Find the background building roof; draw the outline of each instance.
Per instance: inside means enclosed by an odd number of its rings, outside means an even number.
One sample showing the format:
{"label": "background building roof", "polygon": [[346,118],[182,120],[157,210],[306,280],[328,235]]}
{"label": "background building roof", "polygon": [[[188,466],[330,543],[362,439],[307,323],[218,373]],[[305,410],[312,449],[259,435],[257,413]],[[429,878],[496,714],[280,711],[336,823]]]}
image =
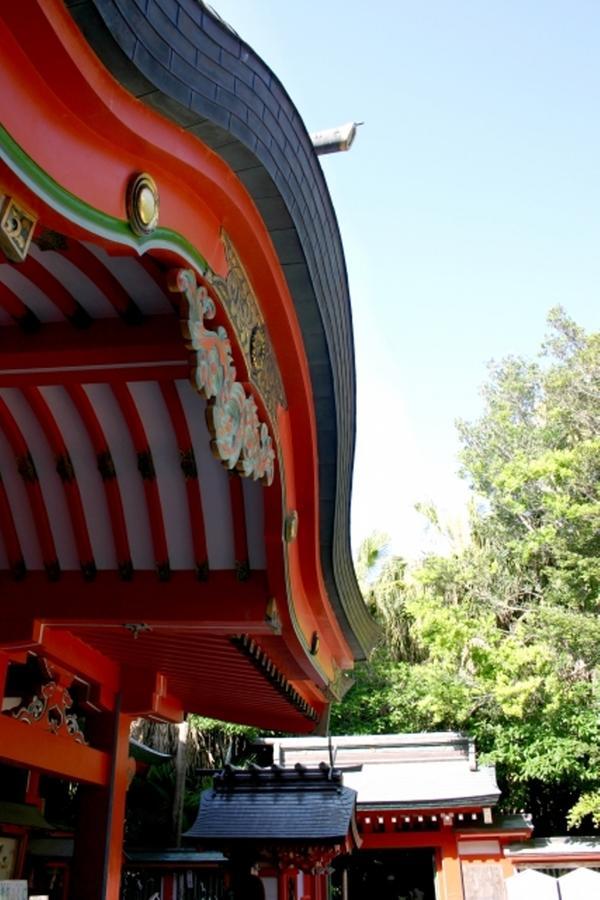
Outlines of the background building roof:
{"label": "background building roof", "polygon": [[273,745],[274,762],[288,766],[296,764],[311,765],[330,761],[330,751],[336,766],[344,770],[344,784],[356,790],[358,808],[446,808],[472,806],[488,806],[496,803],[500,795],[494,768],[477,764],[474,741],[470,738],[457,732],[416,733],[415,734],[340,736],[332,737],[330,742],[325,738],[304,738],[264,739],[264,743]]}

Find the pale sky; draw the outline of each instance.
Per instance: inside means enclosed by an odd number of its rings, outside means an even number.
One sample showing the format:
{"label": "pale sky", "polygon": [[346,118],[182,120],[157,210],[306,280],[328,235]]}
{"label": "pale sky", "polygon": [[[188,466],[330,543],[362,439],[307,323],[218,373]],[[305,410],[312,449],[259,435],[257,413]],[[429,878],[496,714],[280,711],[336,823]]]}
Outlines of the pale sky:
{"label": "pale sky", "polygon": [[358,376],[358,436],[352,521],[354,543],[376,528],[391,533],[393,551],[409,557],[423,553],[432,543],[413,507],[418,500],[435,501],[451,518],[459,516],[468,493],[457,477],[455,419],[477,416],[486,361],[510,354],[535,354],[540,344],[549,307],[561,303],[570,315],[590,330],[598,329],[600,270],[600,3],[596,0],[377,0],[369,4],[355,0],[213,0],[217,12],[263,57],[285,85],[311,132],[352,120],[365,121],[350,152],[322,158],[344,241],[352,297]]}

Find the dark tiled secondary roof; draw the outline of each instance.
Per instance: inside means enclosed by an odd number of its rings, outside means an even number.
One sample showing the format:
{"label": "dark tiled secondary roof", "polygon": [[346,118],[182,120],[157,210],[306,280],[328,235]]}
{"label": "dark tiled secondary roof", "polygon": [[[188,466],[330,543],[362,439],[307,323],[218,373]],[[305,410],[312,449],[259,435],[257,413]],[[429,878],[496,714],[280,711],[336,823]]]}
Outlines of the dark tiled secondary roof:
{"label": "dark tiled secondary roof", "polygon": [[206,843],[220,843],[240,840],[265,841],[307,841],[311,843],[338,842],[345,839],[351,830],[356,798],[356,792],[342,785],[340,773],[323,768],[307,770],[302,768],[286,770],[276,768],[248,771],[228,770],[215,778],[213,788],[202,793],[198,816],[194,824],[185,836]]}
{"label": "dark tiled secondary roof", "polygon": [[377,639],[377,629],[364,606],[352,567],[349,534],[349,510],[355,438],[355,380],[352,325],[347,275],[337,220],[323,173],[302,119],[279,80],[257,54],[211,11],[197,0],[66,0],[76,21],[101,60],[128,91],[198,137],[224,159],[249,191],[270,233],[296,307],[308,359],[316,411],[319,454],[321,563],[327,589],[344,633],[357,658],[363,657]]}
{"label": "dark tiled secondary roof", "polygon": [[137,761],[149,765],[159,765],[172,759],[172,754],[160,752],[134,739],[130,739],[129,744],[129,754]]}

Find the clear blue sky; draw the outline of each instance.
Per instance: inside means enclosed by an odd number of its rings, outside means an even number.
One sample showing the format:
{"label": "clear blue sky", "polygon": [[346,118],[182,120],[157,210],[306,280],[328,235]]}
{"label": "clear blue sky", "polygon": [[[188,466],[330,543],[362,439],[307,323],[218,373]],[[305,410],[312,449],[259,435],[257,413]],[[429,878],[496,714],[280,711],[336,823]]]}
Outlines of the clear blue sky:
{"label": "clear blue sky", "polygon": [[365,120],[351,152],[322,159],[344,240],[352,296],[359,385],[358,447],[353,508],[354,541],[378,527],[391,532],[394,551],[411,556],[424,551],[429,542],[413,506],[418,499],[435,501],[453,517],[466,496],[457,477],[455,418],[474,418],[480,409],[479,388],[485,377],[485,362],[510,354],[535,354],[542,338],[548,309],[559,303],[587,329],[598,329],[600,296],[600,4],[595,0],[406,0],[365,3],[354,0],[212,0],[217,11],[261,55],[281,79],[311,131],[353,120]]}

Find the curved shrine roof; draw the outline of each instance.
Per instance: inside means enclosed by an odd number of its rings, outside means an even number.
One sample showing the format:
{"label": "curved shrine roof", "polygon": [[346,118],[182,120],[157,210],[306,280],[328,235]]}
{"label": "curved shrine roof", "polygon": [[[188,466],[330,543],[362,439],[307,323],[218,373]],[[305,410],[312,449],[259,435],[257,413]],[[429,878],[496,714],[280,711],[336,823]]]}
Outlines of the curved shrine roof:
{"label": "curved shrine roof", "polygon": [[378,631],[367,611],[358,588],[352,564],[349,537],[349,511],[355,439],[355,379],[352,325],[348,281],[339,229],[324,175],[301,117],[273,71],[216,14],[196,0],[154,0],[149,4],[134,0],[72,0],[66,5],[103,63],[128,91],[200,139],[225,161],[248,190],[269,231],[296,308],[308,359],[316,410],[319,460],[320,556],[326,587],[346,638],[356,658],[362,658],[374,644]]}
{"label": "curved shrine roof", "polygon": [[356,803],[356,791],[342,785],[340,775],[325,768],[283,770],[278,767],[263,769],[256,768],[252,771],[229,769],[215,777],[213,787],[202,794],[197,819],[185,836],[206,842],[219,843],[226,841],[304,841],[315,843],[343,841],[350,832]]}

